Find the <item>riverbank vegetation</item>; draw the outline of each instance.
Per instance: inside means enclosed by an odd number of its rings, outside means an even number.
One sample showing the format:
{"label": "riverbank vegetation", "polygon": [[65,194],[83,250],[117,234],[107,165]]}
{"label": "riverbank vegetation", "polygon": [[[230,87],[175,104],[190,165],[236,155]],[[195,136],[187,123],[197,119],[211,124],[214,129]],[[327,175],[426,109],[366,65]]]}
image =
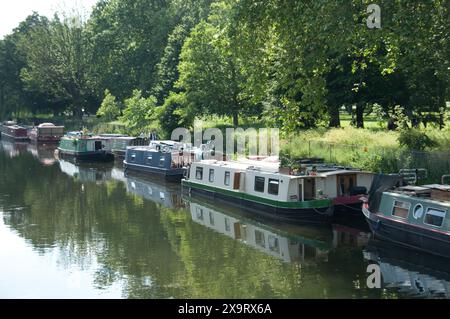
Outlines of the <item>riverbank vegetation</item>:
{"label": "riverbank vegetation", "polygon": [[[256,126],[278,127],[294,153],[303,154],[295,143],[302,144],[311,139],[333,144],[356,145],[373,150],[380,147],[388,149],[448,150],[448,113],[446,102],[450,100],[450,8],[447,1],[381,0],[377,2],[382,11],[382,29],[371,29],[366,26],[368,1],[192,0],[178,1],[126,0],[100,0],[88,17],[78,10],[68,10],[49,18],[34,13],[0,41],[0,119],[19,118],[38,118],[44,114],[67,120],[74,127],[92,126],[100,131],[110,129],[136,134],[157,131],[159,136],[169,137],[175,127],[192,127],[195,118],[202,118],[210,125],[220,123],[219,127]],[[349,126],[368,130],[343,129],[323,130]]]}

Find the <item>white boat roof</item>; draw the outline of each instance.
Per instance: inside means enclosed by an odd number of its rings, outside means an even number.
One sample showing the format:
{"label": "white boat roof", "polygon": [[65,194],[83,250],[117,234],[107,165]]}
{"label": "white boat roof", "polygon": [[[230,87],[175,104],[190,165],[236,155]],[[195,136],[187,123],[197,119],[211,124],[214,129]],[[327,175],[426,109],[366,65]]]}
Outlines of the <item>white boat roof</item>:
{"label": "white boat roof", "polygon": [[262,163],[258,161],[227,161],[207,160],[203,160],[196,163],[200,164],[204,164],[210,166],[221,167],[225,167],[233,169],[245,171],[245,170],[254,168],[257,169],[264,169],[264,171],[269,173],[272,172],[278,172],[278,166],[275,167],[272,163],[268,163],[271,165],[267,165],[261,164],[263,165],[257,165]]}
{"label": "white boat roof", "polygon": [[39,125],[38,128],[64,128],[64,126],[56,126],[55,124],[51,123],[43,123]]}
{"label": "white boat roof", "polygon": [[291,179],[312,178],[326,178],[330,176],[336,175],[349,174],[370,174],[372,173],[358,170],[343,170],[345,169],[322,172],[319,172],[315,175],[291,175],[280,173],[280,162],[268,162],[242,159],[237,161],[227,161],[207,160],[203,160],[196,163],[204,164],[209,166],[220,167],[227,167],[233,169],[244,171],[250,170],[259,171],[262,173],[273,174],[278,174],[287,177]]}

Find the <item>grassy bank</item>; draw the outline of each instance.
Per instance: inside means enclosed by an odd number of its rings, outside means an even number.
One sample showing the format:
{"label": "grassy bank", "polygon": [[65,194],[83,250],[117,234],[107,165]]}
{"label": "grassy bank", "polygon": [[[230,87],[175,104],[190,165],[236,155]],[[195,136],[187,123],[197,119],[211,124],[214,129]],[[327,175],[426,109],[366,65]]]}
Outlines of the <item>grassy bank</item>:
{"label": "grassy bank", "polygon": [[[324,158],[328,162],[355,167],[375,172],[394,173],[404,168],[424,168],[428,170],[430,182],[438,182],[441,175],[450,173],[450,129],[448,125],[445,130],[429,127],[420,129],[420,134],[426,134],[433,143],[433,145],[419,151],[401,144],[399,140],[401,133],[397,131],[387,131],[384,123],[379,123],[374,119],[370,121],[366,121],[367,129],[357,129],[349,125],[336,129],[320,128],[298,132],[282,138],[281,145],[281,157],[289,159],[293,164],[297,158],[314,157]],[[51,117],[39,120],[65,125],[67,131],[85,128],[97,134],[106,133],[119,133],[130,134],[125,125],[119,121],[111,122],[105,122],[94,116],[84,117],[82,122],[72,119]],[[230,118],[206,117],[201,119],[204,130],[211,128],[218,128],[225,134],[226,129],[233,127]],[[256,118],[246,118],[241,120],[240,127],[245,129],[251,127],[258,129],[266,125]],[[159,137],[165,138],[159,131]],[[346,119],[350,123],[350,118]]]}
{"label": "grassy bank", "polygon": [[425,151],[417,151],[401,145],[399,141],[400,133],[396,131],[387,131],[364,129],[357,129],[350,126],[342,129],[316,130],[311,130],[290,136],[282,141],[282,156],[293,161],[298,158],[311,157],[322,157],[328,162],[351,166],[371,171],[383,173],[395,173],[402,169],[423,168],[427,169],[429,177],[426,181],[433,182],[438,182],[441,175],[450,173],[450,129],[440,131],[436,129],[421,130],[436,144]]}

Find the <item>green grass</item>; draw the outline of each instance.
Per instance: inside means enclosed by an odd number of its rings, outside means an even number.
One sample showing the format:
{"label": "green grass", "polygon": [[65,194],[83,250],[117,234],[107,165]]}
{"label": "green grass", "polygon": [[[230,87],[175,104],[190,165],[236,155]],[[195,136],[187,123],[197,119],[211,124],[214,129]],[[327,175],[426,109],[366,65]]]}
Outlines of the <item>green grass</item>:
{"label": "green grass", "polygon": [[442,175],[450,173],[450,129],[441,130],[430,128],[422,130],[438,144],[428,152],[411,151],[400,145],[398,139],[400,132],[392,131],[365,129],[358,129],[351,127],[338,129],[319,129],[306,131],[292,135],[282,141],[282,156],[292,160],[297,158],[314,157],[324,158],[328,162],[355,167],[370,171],[384,173],[396,173],[403,168],[424,168],[428,170],[429,182],[438,182]]}

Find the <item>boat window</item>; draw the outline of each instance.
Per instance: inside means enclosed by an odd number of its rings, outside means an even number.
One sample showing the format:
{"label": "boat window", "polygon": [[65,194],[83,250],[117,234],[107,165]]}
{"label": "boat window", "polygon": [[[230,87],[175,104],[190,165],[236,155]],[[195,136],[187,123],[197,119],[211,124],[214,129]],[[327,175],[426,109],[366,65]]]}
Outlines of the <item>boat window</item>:
{"label": "boat window", "polygon": [[401,218],[406,219],[408,215],[411,204],[412,203],[400,201],[395,200],[392,212],[392,215]]}
{"label": "boat window", "polygon": [[213,212],[210,211],[209,213],[210,225],[214,226],[215,224],[214,216]]}
{"label": "boat window", "polygon": [[255,179],[255,183],[254,190],[258,192],[264,192],[265,186],[265,179],[264,177],[260,177],[256,176]]}
{"label": "boat window", "polygon": [[231,173],[227,171],[226,173],[225,171],[225,176],[224,183],[226,186],[230,186],[230,179]]}
{"label": "boat window", "polygon": [[268,237],[269,248],[270,250],[279,254],[280,252],[279,241],[277,237],[270,235]]}
{"label": "boat window", "polygon": [[228,233],[229,232],[231,231],[231,227],[230,222],[228,218],[225,218],[225,229]]}
{"label": "boat window", "polygon": [[196,215],[197,219],[202,221],[204,220],[203,215],[203,209],[199,208],[197,208],[196,211]]}
{"label": "boat window", "polygon": [[203,167],[197,167],[196,170],[196,179],[198,180],[202,180],[203,178]]}
{"label": "boat window", "polygon": [[135,162],[136,158],[136,154],[132,154],[130,158],[131,162]]}
{"label": "boat window", "polygon": [[446,215],[446,211],[432,208],[428,208],[427,212],[426,213],[424,223],[428,225],[439,227],[441,227],[442,226]]}
{"label": "boat window", "polygon": [[209,172],[209,182],[213,183],[214,181],[214,175],[215,171],[214,169],[210,169]]}
{"label": "boat window", "polygon": [[152,162],[152,155],[151,155],[147,157],[147,164],[151,164]]}
{"label": "boat window", "polygon": [[162,157],[160,159],[160,167],[164,167],[165,165],[165,159],[166,158]]}
{"label": "boat window", "polygon": [[264,248],[266,247],[265,244],[265,236],[263,232],[256,230],[255,231],[255,240],[257,245]]}
{"label": "boat window", "polygon": [[276,179],[269,179],[268,193],[274,195],[278,195],[279,193],[279,185],[280,181]]}
{"label": "boat window", "polygon": [[413,212],[413,216],[415,219],[419,219],[422,218],[424,211],[424,209],[422,205],[421,204],[417,204],[414,208]]}
{"label": "boat window", "polygon": [[95,144],[94,148],[95,146],[95,151],[98,151],[103,149],[103,146],[101,141],[95,141]]}

